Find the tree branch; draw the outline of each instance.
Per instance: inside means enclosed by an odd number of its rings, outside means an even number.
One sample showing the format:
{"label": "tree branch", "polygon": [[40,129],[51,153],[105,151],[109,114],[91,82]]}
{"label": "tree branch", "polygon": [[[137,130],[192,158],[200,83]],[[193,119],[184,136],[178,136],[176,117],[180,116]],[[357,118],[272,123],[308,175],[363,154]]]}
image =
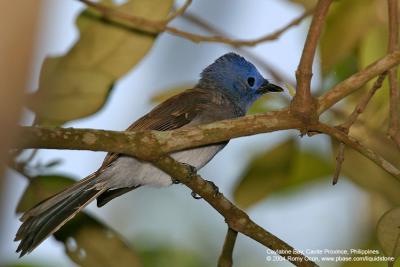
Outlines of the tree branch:
{"label": "tree branch", "polygon": [[[187,166],[176,161],[171,156],[163,156],[152,163],[168,174],[187,186],[199,195],[224,217],[227,224],[233,230],[241,233],[269,248],[275,251],[283,257],[291,262],[296,266],[318,266],[313,262],[311,261],[303,255],[298,253],[290,246],[252,221],[245,212],[238,208],[220,193],[216,194],[215,189],[212,185],[197,174],[193,174]],[[298,257],[302,258],[300,261]]]}
{"label": "tree branch", "polygon": [[400,50],[395,50],[395,51],[387,55],[373,63],[364,69],[354,74],[348,78],[341,82],[336,85],[332,88],[326,93],[318,98],[318,114],[320,114],[350,94],[354,92],[370,80],[380,74],[392,68],[400,63]]}
{"label": "tree branch", "polygon": [[326,15],[333,0],[319,0],[317,4],[316,8],[308,33],[298,68],[296,72],[297,86],[296,93],[291,105],[291,110],[301,119],[308,122],[314,118],[316,120],[315,114],[316,104],[311,94],[311,89],[312,67],[318,42],[323,26]]}
{"label": "tree branch", "polygon": [[21,127],[21,134],[20,141],[16,146],[20,148],[69,149],[85,149],[95,151],[106,151],[125,154],[145,159],[151,159],[170,152],[212,143],[216,143],[243,136],[274,131],[301,128],[301,123],[286,110],[261,114],[251,115],[235,119],[219,121],[214,123],[187,128],[161,132],[157,131],[122,132],[88,129],[61,128],[41,127]]}
{"label": "tree branch", "polygon": [[[275,40],[278,38],[285,32],[292,27],[299,24],[304,18],[308,16],[310,11],[306,12],[298,18],[297,18],[281,29],[269,34],[253,39],[247,40],[237,39],[233,39],[222,36],[207,36],[188,32],[166,25],[171,19],[162,20],[158,21],[150,20],[128,14],[107,6],[87,0],[77,0],[99,12],[107,19],[113,22],[116,26],[127,27],[144,32],[152,34],[166,32],[186,39],[196,43],[203,42],[209,42],[222,43],[235,46],[255,46],[261,43]],[[128,25],[120,22],[121,20],[130,24]]]}
{"label": "tree branch", "polygon": [[225,239],[222,251],[218,261],[218,267],[232,267],[233,265],[233,252],[238,232],[228,227],[227,233]]}
{"label": "tree branch", "polygon": [[[400,150],[400,126],[399,128],[400,121],[399,117],[400,112],[399,101],[400,101],[399,94],[397,74],[397,66],[389,70],[390,101],[389,128],[388,133],[391,138]],[[398,0],[388,0],[389,31],[388,53],[395,51],[398,47],[398,33],[399,29],[398,24],[399,23],[398,16]]]}

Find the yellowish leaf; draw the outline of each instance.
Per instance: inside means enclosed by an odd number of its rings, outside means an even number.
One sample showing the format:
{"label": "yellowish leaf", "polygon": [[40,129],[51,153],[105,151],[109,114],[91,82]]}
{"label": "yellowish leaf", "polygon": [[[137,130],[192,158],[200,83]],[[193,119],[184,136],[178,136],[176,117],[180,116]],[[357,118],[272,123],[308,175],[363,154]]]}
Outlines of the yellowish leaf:
{"label": "yellowish leaf", "polygon": [[[67,121],[84,117],[93,114],[103,106],[115,82],[135,66],[146,54],[152,46],[156,35],[153,35],[118,27],[99,18],[98,14],[90,10],[84,10],[77,20],[77,25],[80,31],[80,38],[65,56],[47,58],[42,67],[38,91],[31,95],[28,105],[36,114],[41,124],[61,124]],[[131,0],[115,8],[125,13],[154,20],[159,20],[166,17],[172,5],[172,0]]]}
{"label": "yellowish leaf", "polygon": [[385,254],[385,255],[393,257],[397,259],[400,255],[400,207],[392,209],[385,213],[380,219],[377,226],[377,232],[378,240]]}

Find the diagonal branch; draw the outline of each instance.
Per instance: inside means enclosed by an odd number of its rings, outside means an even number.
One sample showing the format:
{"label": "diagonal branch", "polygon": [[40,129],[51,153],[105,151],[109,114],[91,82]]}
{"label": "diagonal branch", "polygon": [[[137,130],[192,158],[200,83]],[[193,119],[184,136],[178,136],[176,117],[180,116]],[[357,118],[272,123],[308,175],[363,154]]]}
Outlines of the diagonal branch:
{"label": "diagonal branch", "polygon": [[314,263],[290,246],[252,221],[246,213],[237,207],[227,199],[220,193],[216,194],[215,189],[212,185],[197,174],[193,174],[187,166],[176,161],[169,156],[164,156],[152,162],[158,167],[168,174],[187,186],[199,195],[224,217],[227,224],[234,231],[242,233],[250,238],[275,251],[283,257],[291,262],[296,266],[318,266]]}
{"label": "diagonal branch", "polygon": [[364,69],[354,74],[348,78],[341,82],[336,85],[332,88],[326,93],[318,98],[318,114],[322,113],[338,102],[358,89],[370,80],[380,74],[392,68],[400,63],[400,50],[395,50],[395,51],[387,55],[373,63]]}
{"label": "diagonal branch", "polygon": [[333,0],[319,0],[316,7],[315,11],[308,33],[298,68],[296,72],[297,86],[296,93],[291,105],[291,110],[303,120],[306,121],[312,120],[316,112],[316,104],[311,94],[311,89],[312,67],[316,51],[319,38],[323,27],[324,21],[332,1]]}
{"label": "diagonal branch", "polygon": [[218,267],[232,267],[233,265],[233,252],[238,232],[228,227],[227,233],[225,239],[222,251],[218,261]]}
{"label": "diagonal branch", "polygon": [[362,144],[356,139],[348,135],[342,131],[336,128],[327,125],[322,123],[319,123],[309,128],[315,131],[324,133],[334,138],[357,151],[372,161],[394,177],[400,181],[400,170],[380,155],[375,152]]}
{"label": "diagonal branch", "polygon": [[[397,66],[389,70],[389,76],[390,98],[390,117],[388,134],[400,150],[400,118],[399,120],[400,108],[399,104],[400,98],[398,85],[397,70]],[[399,21],[398,16],[398,0],[388,0],[389,30],[388,53],[395,51],[398,47],[398,33],[399,29],[398,25]]]}

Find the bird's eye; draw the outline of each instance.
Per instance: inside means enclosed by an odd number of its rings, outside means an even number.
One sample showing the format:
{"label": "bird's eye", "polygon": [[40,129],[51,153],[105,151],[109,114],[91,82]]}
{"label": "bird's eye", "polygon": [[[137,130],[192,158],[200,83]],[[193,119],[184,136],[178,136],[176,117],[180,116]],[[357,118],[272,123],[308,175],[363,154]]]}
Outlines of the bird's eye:
{"label": "bird's eye", "polygon": [[249,77],[247,80],[247,81],[250,87],[251,85],[251,87],[254,86],[255,80],[255,78],[253,77]]}

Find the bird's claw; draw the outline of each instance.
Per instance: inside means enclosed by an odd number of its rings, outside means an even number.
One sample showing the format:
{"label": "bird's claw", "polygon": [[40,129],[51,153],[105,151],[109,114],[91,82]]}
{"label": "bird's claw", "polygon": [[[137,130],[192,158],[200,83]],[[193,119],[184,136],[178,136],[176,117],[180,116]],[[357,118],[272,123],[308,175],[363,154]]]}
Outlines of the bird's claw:
{"label": "bird's claw", "polygon": [[192,191],[191,194],[192,197],[197,200],[200,199],[201,199],[203,198],[196,193],[197,192]]}
{"label": "bird's claw", "polygon": [[214,193],[214,197],[218,196],[220,194],[218,186],[216,186],[214,182],[207,180],[208,183],[212,186]]}
{"label": "bird's claw", "polygon": [[197,168],[191,165],[186,163],[181,163],[187,168],[188,174],[188,178],[191,179],[195,176],[197,175]]}
{"label": "bird's claw", "polygon": [[172,179],[172,184],[180,184],[181,182],[180,181],[176,179]]}

